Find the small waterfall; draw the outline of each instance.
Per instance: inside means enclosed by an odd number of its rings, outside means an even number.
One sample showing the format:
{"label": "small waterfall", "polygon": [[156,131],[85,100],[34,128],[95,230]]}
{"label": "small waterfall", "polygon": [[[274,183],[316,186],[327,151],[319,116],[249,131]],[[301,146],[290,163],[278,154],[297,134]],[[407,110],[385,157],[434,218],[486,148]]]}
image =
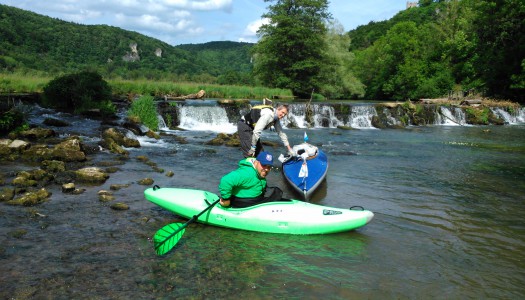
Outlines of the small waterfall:
{"label": "small waterfall", "polygon": [[518,109],[513,113],[512,114],[501,108],[491,108],[491,110],[498,118],[502,119],[505,123],[506,124],[514,124],[521,123],[525,122],[525,108],[522,108]]}
{"label": "small waterfall", "polygon": [[516,112],[516,123],[525,123],[525,107],[521,108]]}
{"label": "small waterfall", "polygon": [[126,137],[130,139],[136,140],[138,139],[137,135],[135,135],[132,131],[127,129],[123,129],[124,132]]}
{"label": "small waterfall", "polygon": [[448,108],[450,107],[440,106],[440,109],[436,116],[436,121],[435,125],[442,125],[455,126],[459,125],[461,126],[466,124],[466,118],[465,114],[461,108],[454,107]]}
{"label": "small waterfall", "polygon": [[335,114],[335,110],[331,105],[313,104],[311,105],[313,112],[313,124],[308,124],[306,117],[306,104],[294,104],[289,106],[289,113],[287,117],[282,120],[283,126],[288,127],[290,126],[302,128],[307,128],[312,126],[315,128],[335,128],[343,123],[339,120],[338,120]]}
{"label": "small waterfall", "polygon": [[387,108],[384,108],[383,113],[386,117],[387,121],[387,124],[390,126],[397,126],[402,125],[402,122],[396,119]]}
{"label": "small waterfall", "polygon": [[192,130],[231,133],[235,132],[237,129],[235,124],[230,123],[225,109],[219,106],[195,106],[186,105],[179,107],[178,111],[180,123],[179,127],[185,129]]}
{"label": "small waterfall", "polygon": [[374,128],[372,125],[372,118],[377,115],[377,113],[374,106],[368,105],[362,105],[358,106],[351,106],[351,113],[349,117],[348,126],[355,128]]}
{"label": "small waterfall", "polygon": [[166,123],[165,122],[165,121],[161,115],[157,115],[158,123],[158,130],[169,130],[169,129]]}
{"label": "small waterfall", "polygon": [[322,105],[313,105],[314,111],[314,127],[318,128],[325,127],[334,128],[342,124],[342,122],[338,120],[335,114],[335,110],[332,106]]}

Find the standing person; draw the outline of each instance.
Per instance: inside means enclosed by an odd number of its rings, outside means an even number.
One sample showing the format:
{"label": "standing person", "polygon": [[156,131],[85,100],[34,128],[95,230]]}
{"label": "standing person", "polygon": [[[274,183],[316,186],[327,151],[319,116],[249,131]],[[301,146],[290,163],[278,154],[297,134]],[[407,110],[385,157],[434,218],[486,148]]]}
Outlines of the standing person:
{"label": "standing person", "polygon": [[242,152],[245,157],[256,157],[263,149],[260,139],[262,131],[273,126],[281,139],[285,147],[287,147],[288,153],[292,153],[292,149],[289,144],[287,136],[283,131],[280,122],[281,119],[288,114],[288,106],[280,104],[275,110],[272,106],[266,105],[261,105],[253,107],[246,115],[242,116],[238,123],[238,131]]}
{"label": "standing person", "polygon": [[265,202],[280,200],[283,192],[275,186],[270,196],[265,197],[267,186],[266,176],[270,171],[273,164],[273,155],[263,151],[256,158],[250,157],[244,159],[239,162],[239,168],[223,176],[220,181],[219,185],[220,201],[220,205],[226,207],[246,207]]}

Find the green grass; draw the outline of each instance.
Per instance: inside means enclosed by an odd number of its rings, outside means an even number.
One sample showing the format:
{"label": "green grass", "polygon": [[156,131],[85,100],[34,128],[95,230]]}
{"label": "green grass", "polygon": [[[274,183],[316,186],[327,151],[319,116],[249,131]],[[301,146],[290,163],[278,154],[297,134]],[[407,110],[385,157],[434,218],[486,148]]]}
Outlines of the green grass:
{"label": "green grass", "polygon": [[129,110],[128,111],[128,115],[134,117],[138,117],[142,123],[152,130],[157,132],[158,126],[158,120],[157,116],[156,105],[154,104],[154,100],[152,96],[146,95],[148,96],[143,96],[133,101]]}
{"label": "green grass", "polygon": [[41,75],[23,74],[8,74],[2,73],[0,76],[0,93],[32,93],[36,92],[39,93],[43,92],[43,89],[46,84],[54,78]]}
{"label": "green grass", "polygon": [[[113,94],[118,95],[148,95],[156,97],[164,97],[165,95],[175,97],[187,95],[196,93],[200,90],[204,90],[207,98],[240,99],[255,99],[270,98],[273,96],[281,96],[292,97],[291,90],[261,87],[224,85],[184,82],[162,81],[136,80],[106,79],[112,89]],[[0,93],[41,93],[44,86],[54,77],[36,74],[6,73],[2,73],[0,79]]]}
{"label": "green grass", "polygon": [[124,80],[110,80],[108,81],[113,90],[114,94],[126,95],[127,94],[150,95],[156,97],[162,97],[166,96],[177,97],[196,93],[203,89],[206,93],[206,98],[241,99],[255,99],[270,98],[275,95],[284,96],[292,96],[291,91],[282,89],[276,89],[260,87],[224,85],[182,82],[155,81],[137,80],[132,81]]}

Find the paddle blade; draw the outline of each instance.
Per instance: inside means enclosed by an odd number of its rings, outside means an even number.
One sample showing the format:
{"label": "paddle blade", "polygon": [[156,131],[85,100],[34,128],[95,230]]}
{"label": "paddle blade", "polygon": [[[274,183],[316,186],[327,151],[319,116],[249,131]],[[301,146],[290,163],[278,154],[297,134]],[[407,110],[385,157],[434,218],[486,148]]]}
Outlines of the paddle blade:
{"label": "paddle blade", "polygon": [[181,238],[185,231],[185,227],[184,224],[177,223],[173,223],[165,226],[158,230],[155,234],[153,239],[154,243],[155,250],[157,255],[161,256],[165,254],[171,250],[178,242]]}

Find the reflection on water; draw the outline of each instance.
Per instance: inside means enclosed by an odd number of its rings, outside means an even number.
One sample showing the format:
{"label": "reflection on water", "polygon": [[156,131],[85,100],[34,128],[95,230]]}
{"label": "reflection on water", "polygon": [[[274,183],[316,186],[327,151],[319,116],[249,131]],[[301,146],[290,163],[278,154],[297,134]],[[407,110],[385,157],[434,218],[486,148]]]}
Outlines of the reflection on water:
{"label": "reflection on water", "polygon": [[[195,188],[216,192],[220,177],[235,168],[241,156],[238,149],[205,145],[216,133],[191,131],[177,132],[190,143],[181,145],[172,135],[164,135],[162,140],[141,139],[142,148],[130,150],[130,159],[125,161],[103,186],[86,188],[86,192],[78,196],[64,194],[56,187],[50,200],[35,207],[16,207],[0,204],[0,295],[4,298],[101,298],[105,299],[170,298],[222,299],[235,298],[333,299],[392,298],[493,298],[516,299],[525,296],[525,263],[522,258],[525,251],[525,229],[523,225],[525,185],[525,126],[492,127],[416,127],[403,130],[368,130],[344,131],[333,128],[308,130],[310,141],[326,151],[330,164],[327,177],[311,202],[342,208],[360,205],[375,212],[375,216],[371,223],[357,231],[323,236],[293,236],[239,231],[196,224],[190,225],[176,249],[163,257],[156,257],[151,240],[152,235],[165,224],[178,220],[176,216],[146,201],[142,193],[145,188],[136,181],[149,176],[160,186]],[[98,200],[97,192],[112,185],[125,183],[131,186],[114,192],[117,201],[130,205],[129,211],[114,211]],[[282,188],[286,197],[297,197],[276,166],[268,178],[270,185]],[[168,178],[135,158],[144,154],[174,176]],[[5,163],[0,169],[9,181],[17,169],[30,169],[35,167]],[[302,142],[303,130],[287,130],[291,143],[296,144]],[[109,160],[110,154],[98,153],[92,163]],[[279,142],[276,134],[264,133],[263,138]],[[286,149],[267,147],[276,156]],[[26,235],[16,235],[19,230],[26,230]]]}

